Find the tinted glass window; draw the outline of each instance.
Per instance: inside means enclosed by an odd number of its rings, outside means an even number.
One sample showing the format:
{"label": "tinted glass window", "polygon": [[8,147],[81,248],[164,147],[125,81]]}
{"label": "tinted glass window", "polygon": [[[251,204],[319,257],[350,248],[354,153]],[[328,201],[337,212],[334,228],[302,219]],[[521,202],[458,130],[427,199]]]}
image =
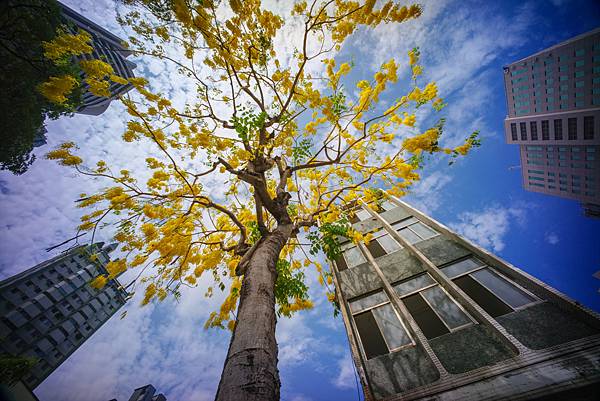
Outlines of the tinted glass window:
{"label": "tinted glass window", "polygon": [[512,284],[502,277],[489,269],[483,269],[476,272],[472,273],[473,277],[509,305],[514,308],[517,308],[528,304],[536,300],[531,296]]}
{"label": "tinted glass window", "polygon": [[386,344],[371,311],[368,311],[354,316],[354,318],[357,328],[367,359],[373,358],[373,357],[386,354],[389,352]]}
{"label": "tinted glass window", "polygon": [[402,300],[413,317],[425,335],[429,339],[437,337],[450,332],[444,324],[422,297],[419,293],[407,297]]}
{"label": "tinted glass window", "polygon": [[451,329],[454,329],[467,324],[471,323],[471,321],[463,311],[458,306],[442,289],[439,285],[438,286],[432,287],[425,290],[421,293],[423,296],[437,313]]}
{"label": "tinted glass window", "polygon": [[391,304],[387,304],[372,310],[374,316],[383,334],[385,340],[390,350],[393,350],[402,346],[410,344],[411,340],[400,321]]}
{"label": "tinted glass window", "polygon": [[493,317],[500,316],[512,312],[511,308],[479,283],[473,279],[470,275],[466,275],[454,280],[455,283],[471,298],[489,314]]}

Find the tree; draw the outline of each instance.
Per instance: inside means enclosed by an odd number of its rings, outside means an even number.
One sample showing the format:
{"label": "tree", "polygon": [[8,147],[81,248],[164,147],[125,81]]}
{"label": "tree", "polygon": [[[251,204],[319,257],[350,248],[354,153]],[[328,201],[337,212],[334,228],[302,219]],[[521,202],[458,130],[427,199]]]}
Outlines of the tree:
{"label": "tree", "polygon": [[[121,98],[131,117],[123,136],[125,142],[151,141],[162,156],[146,158],[150,178],[139,179],[140,172],[125,170],[114,172],[106,161],[99,160],[94,167],[83,162],[74,143],[67,143],[46,155],[86,176],[106,178],[112,184],[97,194],[82,194],[78,206],[94,209],[83,217],[79,230],[96,230],[112,222],[125,257],[107,264],[108,275],[97,276],[92,284],[99,287],[127,269],[139,269],[143,277],[137,284],[145,285],[143,304],[180,293],[181,286],[195,286],[202,274],[212,274],[215,286],[229,293],[219,310],[211,314],[205,327],[228,327],[232,334],[216,400],[278,400],[280,387],[275,330],[277,316],[288,316],[310,306],[304,271],[314,265],[323,284],[331,285],[331,274],[311,256],[323,250],[330,259],[340,253],[336,238],[341,235],[358,242],[370,238],[352,229],[344,206],[360,201],[379,201],[384,195],[378,187],[400,196],[417,180],[426,154],[460,156],[479,143],[474,132],[457,149],[442,148],[439,143],[444,119],[417,133],[415,109],[428,106],[440,111],[444,104],[433,81],[421,87],[417,81],[422,72],[417,48],[409,52],[408,63],[412,77],[410,90],[383,107],[378,103],[381,96],[390,93],[398,80],[396,60],[389,59],[371,79],[358,81],[356,96],[342,84],[352,69],[351,62],[337,63],[331,56],[355,30],[385,23],[398,23],[420,16],[420,6],[401,6],[388,1],[376,10],[371,0],[363,4],[342,0],[295,4],[289,17],[303,26],[302,45],[291,54],[278,55],[273,43],[285,20],[260,6],[259,0],[222,2],[175,0],[127,0],[138,7],[120,19],[138,34],[130,39],[133,52],[177,64],[180,73],[197,86],[197,102],[177,109],[165,95],[152,92],[143,78],[130,79],[140,96]],[[227,184],[224,196],[212,196],[207,182],[218,179]],[[324,63],[324,73],[309,73],[309,67]],[[166,49],[169,45],[183,50],[181,59]],[[305,237],[312,242],[307,253],[299,238]],[[207,296],[212,296],[213,286],[207,288]]]}
{"label": "tree", "polygon": [[69,59],[62,63],[54,63],[44,57],[43,43],[54,39],[61,26],[60,10],[57,2],[53,0],[4,0],[0,5],[0,80],[4,92],[0,102],[2,113],[0,120],[0,169],[12,171],[15,175],[24,173],[36,158],[31,153],[35,139],[42,139],[45,133],[44,126],[45,118],[55,119],[62,115],[70,115],[81,102],[81,90],[71,90],[68,101],[60,103],[48,101],[36,88],[51,76],[68,73],[77,79],[78,73]]}

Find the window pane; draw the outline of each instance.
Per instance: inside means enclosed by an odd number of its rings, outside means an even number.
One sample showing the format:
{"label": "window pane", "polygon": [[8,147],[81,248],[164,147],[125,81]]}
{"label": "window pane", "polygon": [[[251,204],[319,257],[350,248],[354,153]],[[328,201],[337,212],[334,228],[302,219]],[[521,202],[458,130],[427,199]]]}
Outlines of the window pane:
{"label": "window pane", "polygon": [[346,260],[347,264],[349,268],[359,265],[365,262],[367,262],[366,261],[362,253],[359,249],[358,247],[354,246],[344,251],[344,256]]}
{"label": "window pane", "polygon": [[421,293],[433,308],[441,317],[448,326],[453,329],[472,322],[467,316],[447,294],[439,286],[432,287],[425,290]]}
{"label": "window pane", "polygon": [[340,271],[346,270],[348,267],[344,258],[341,254],[335,261],[338,269]]}
{"label": "window pane", "polygon": [[371,311],[370,311],[354,316],[354,318],[357,328],[367,359],[370,359],[376,356],[387,354],[389,352],[384,340]]}
{"label": "window pane", "polygon": [[427,239],[437,235],[437,233],[433,230],[424,224],[420,222],[410,226],[410,230],[411,229],[415,232],[423,239]]}
{"label": "window pane", "polygon": [[388,346],[390,350],[392,350],[411,343],[411,340],[408,334],[402,325],[391,304],[387,304],[372,310],[374,316],[382,332]]}
{"label": "window pane", "polygon": [[517,308],[535,301],[535,298],[524,292],[496,273],[487,268],[482,270],[472,273],[473,277],[486,287],[505,302],[514,308]]}
{"label": "window pane", "polygon": [[510,307],[475,280],[470,275],[466,275],[454,280],[455,283],[471,298],[489,314],[493,317],[497,317],[509,313],[513,311]]}
{"label": "window pane", "polygon": [[394,286],[395,291],[397,292],[400,297],[402,297],[406,295],[419,290],[427,286],[435,283],[435,281],[431,278],[429,274],[424,274],[404,282],[398,284]]}
{"label": "window pane", "polygon": [[366,245],[367,248],[371,254],[374,258],[378,258],[387,254],[386,250],[382,247],[378,241],[379,240],[371,240],[368,245]]}
{"label": "window pane", "polygon": [[413,244],[421,241],[421,239],[413,232],[409,229],[408,228],[404,228],[398,231],[400,235],[410,243]]}
{"label": "window pane", "polygon": [[484,265],[481,261],[475,258],[471,258],[440,268],[446,276],[450,278],[453,278],[461,274],[468,272],[477,268]]}
{"label": "window pane", "polygon": [[403,301],[413,317],[427,338],[431,339],[450,332],[444,324],[422,297],[419,293],[403,298]]}
{"label": "window pane", "polygon": [[381,205],[384,210],[388,211],[393,209],[397,207],[395,204],[388,200],[384,202],[383,201],[382,205]]}
{"label": "window pane", "polygon": [[412,217],[405,219],[400,221],[393,224],[392,223],[392,227],[396,230],[398,230],[409,225],[414,223],[418,221],[416,218]]}
{"label": "window pane", "polygon": [[387,234],[383,236],[377,239],[377,240],[385,250],[388,254],[396,251],[402,248],[389,234]]}
{"label": "window pane", "polygon": [[352,313],[357,313],[374,306],[389,301],[388,297],[386,295],[382,290],[378,292],[363,298],[358,299],[349,303],[350,307]]}
{"label": "window pane", "polygon": [[369,212],[363,209],[359,209],[355,212],[361,222],[362,221],[369,219],[371,216]]}

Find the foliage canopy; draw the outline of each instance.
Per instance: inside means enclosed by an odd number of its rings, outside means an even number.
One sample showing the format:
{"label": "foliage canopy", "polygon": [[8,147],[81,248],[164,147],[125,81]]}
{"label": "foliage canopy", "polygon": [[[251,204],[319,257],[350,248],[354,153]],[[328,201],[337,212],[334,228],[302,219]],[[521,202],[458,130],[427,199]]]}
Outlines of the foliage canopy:
{"label": "foliage canopy", "polygon": [[[401,6],[389,0],[376,9],[374,0],[361,3],[346,0],[297,2],[286,19],[262,7],[260,1],[124,0],[134,8],[119,20],[137,33],[128,39],[132,51],[143,57],[154,57],[177,66],[179,73],[196,87],[195,97],[184,104],[154,91],[144,78],[129,79],[139,93],[121,99],[131,117],[122,138],[134,150],[137,142],[151,142],[160,156],[146,157],[147,171],[113,170],[109,161],[83,161],[74,143],[67,143],[47,155],[87,176],[107,179],[111,184],[99,193],[81,195],[78,206],[91,209],[78,228],[94,232],[112,218],[117,230],[114,236],[125,256],[108,264],[109,275],[97,277],[92,284],[99,287],[130,268],[146,272],[139,284],[145,285],[143,304],[179,292],[182,286],[197,286],[201,275],[211,275],[214,283],[206,292],[209,297],[216,286],[229,293],[219,310],[212,313],[205,326],[234,328],[234,315],[246,266],[256,246],[279,227],[291,227],[291,234],[279,256],[275,293],[278,314],[287,316],[311,306],[303,270],[316,267],[321,284],[331,285],[331,274],[312,256],[321,251],[331,258],[340,253],[335,236],[344,235],[358,242],[369,238],[351,228],[344,205],[380,199],[383,189],[400,197],[419,179],[424,154],[460,156],[479,144],[476,134],[468,136],[461,146],[451,149],[440,146],[444,120],[424,128],[417,125],[416,108],[430,107],[439,112],[445,106],[434,81],[418,85],[422,72],[417,48],[410,50],[406,64],[411,83],[409,91],[398,96],[399,64],[393,58],[382,64],[376,73],[351,85],[352,62],[336,62],[334,55],[355,30],[411,20],[422,13],[419,5]],[[300,27],[299,43],[292,51],[277,53],[288,22]],[[98,83],[121,78],[99,67]],[[306,250],[302,242],[305,237],[311,242]],[[215,181],[224,187],[223,191],[215,190]],[[385,107],[379,102],[384,95],[387,101]]]}

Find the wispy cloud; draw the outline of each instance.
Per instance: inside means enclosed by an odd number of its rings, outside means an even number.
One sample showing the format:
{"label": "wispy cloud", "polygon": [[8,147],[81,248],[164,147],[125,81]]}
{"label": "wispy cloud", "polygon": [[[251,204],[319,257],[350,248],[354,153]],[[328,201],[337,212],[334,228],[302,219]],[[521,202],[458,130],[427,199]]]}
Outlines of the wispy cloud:
{"label": "wispy cloud", "polygon": [[558,234],[557,234],[554,232],[546,232],[544,235],[544,241],[551,245],[555,245],[559,243],[560,241]]}
{"label": "wispy cloud", "polygon": [[505,246],[505,238],[514,224],[523,225],[526,218],[526,209],[522,207],[505,208],[498,205],[494,205],[481,211],[475,212],[465,212],[459,215],[459,221],[450,224],[450,227],[462,235],[483,247],[496,252],[502,251]]}

